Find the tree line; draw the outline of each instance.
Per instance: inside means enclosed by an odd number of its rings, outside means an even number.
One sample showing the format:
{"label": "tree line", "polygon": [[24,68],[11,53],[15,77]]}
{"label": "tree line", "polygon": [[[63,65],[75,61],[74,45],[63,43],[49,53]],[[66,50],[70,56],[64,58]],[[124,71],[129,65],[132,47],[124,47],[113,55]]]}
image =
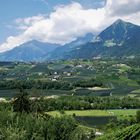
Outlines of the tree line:
{"label": "tree line", "polygon": [[34,88],[39,89],[47,89],[64,90],[71,90],[77,87],[89,87],[100,86],[100,87],[104,85],[100,82],[93,79],[89,79],[91,80],[80,80],[72,83],[65,81],[46,81],[36,80],[38,81],[34,80],[6,80],[0,81],[0,89],[22,89],[20,88],[26,89],[30,89]]}

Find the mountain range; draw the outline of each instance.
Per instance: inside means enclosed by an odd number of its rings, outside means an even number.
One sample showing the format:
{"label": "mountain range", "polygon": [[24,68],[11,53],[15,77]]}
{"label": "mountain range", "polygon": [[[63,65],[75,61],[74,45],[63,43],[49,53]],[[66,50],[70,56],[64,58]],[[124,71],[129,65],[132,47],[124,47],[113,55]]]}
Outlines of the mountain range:
{"label": "mountain range", "polygon": [[133,23],[126,22],[120,19],[119,19],[107,28],[100,33],[100,34],[96,36],[91,33],[86,34],[84,37],[80,37],[73,41],[69,43],[62,46],[61,46],[57,44],[43,43],[35,40],[28,42],[25,43],[19,46],[18,46],[11,50],[0,54],[0,61],[41,61],[50,60],[71,59],[83,58],[84,59],[102,57],[125,57],[136,56],[140,54],[140,26],[132,24]]}
{"label": "mountain range", "polygon": [[83,59],[98,57],[126,57],[135,56],[140,54],[140,26],[138,26],[128,22],[125,22],[119,19],[110,26],[103,31],[97,36],[96,35],[95,39],[87,43],[80,46],[78,50],[76,49],[71,51],[71,52],[64,54],[63,59],[68,59],[85,58]]}
{"label": "mountain range", "polygon": [[58,47],[60,47],[60,45],[56,44],[45,43],[34,40],[27,42],[19,46],[18,46],[11,50],[0,54],[0,61],[40,61],[44,59],[48,54],[49,53],[54,50]]}

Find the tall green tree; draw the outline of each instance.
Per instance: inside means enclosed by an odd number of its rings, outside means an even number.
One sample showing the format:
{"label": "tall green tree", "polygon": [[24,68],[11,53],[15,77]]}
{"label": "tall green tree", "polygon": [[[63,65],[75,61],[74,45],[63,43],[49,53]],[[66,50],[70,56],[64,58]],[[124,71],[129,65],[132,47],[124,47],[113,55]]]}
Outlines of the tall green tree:
{"label": "tall green tree", "polygon": [[136,113],[136,120],[139,124],[140,122],[140,111],[139,109]]}
{"label": "tall green tree", "polygon": [[14,99],[13,104],[13,111],[16,112],[20,112],[20,113],[24,112],[29,113],[31,110],[30,105],[31,107],[31,105],[28,94],[27,92],[21,91],[21,93]]}

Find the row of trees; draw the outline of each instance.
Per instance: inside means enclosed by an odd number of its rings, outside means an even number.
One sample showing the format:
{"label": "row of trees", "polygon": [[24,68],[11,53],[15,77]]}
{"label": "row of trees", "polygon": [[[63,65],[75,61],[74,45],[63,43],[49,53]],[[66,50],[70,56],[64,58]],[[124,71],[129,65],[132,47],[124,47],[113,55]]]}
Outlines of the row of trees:
{"label": "row of trees", "polygon": [[58,110],[78,110],[95,109],[104,109],[102,110],[109,109],[133,109],[140,108],[140,103],[138,99],[134,99],[129,97],[120,98],[114,97],[81,97],[68,97],[70,98],[65,97],[61,97],[57,99],[40,100],[39,102],[44,105],[43,106],[44,109],[42,109],[47,111]]}
{"label": "row of trees", "polygon": [[89,80],[86,80],[73,82],[73,83],[62,81],[53,81],[55,82],[49,81],[43,81],[37,80],[39,81],[33,80],[14,80],[6,81],[8,80],[2,81],[0,81],[0,89],[18,89],[22,87],[24,89],[29,89],[33,88],[40,89],[54,89],[58,90],[56,89],[63,90],[71,90],[75,88],[76,87],[89,87],[100,86],[104,85],[100,82],[96,81],[93,79]]}
{"label": "row of trees", "polygon": [[101,110],[110,109],[133,109],[140,108],[140,103],[138,99],[136,99],[128,97],[121,98],[115,97],[68,97],[63,97],[47,99],[42,98],[34,100],[29,100],[29,97],[22,94],[14,101],[16,105],[15,105],[14,109],[17,110],[22,110],[22,106],[23,107],[27,110],[28,110],[27,112],[31,110],[34,111],[44,111],[63,110],[78,110],[97,109],[103,109]]}
{"label": "row of trees", "polygon": [[48,81],[43,81],[37,80],[39,81],[31,80],[14,80],[8,81],[4,80],[6,81],[0,81],[0,89],[19,89],[21,88],[26,89],[30,89],[34,88],[39,89],[58,89],[65,90],[69,90],[73,89],[73,87],[70,83],[66,82],[60,82],[54,81],[56,82]]}
{"label": "row of trees", "polygon": [[[121,98],[117,97],[73,97],[75,96],[71,97],[69,95],[69,99],[66,95],[66,98],[65,96],[57,98],[53,98],[45,99],[42,97],[39,99],[31,100],[30,101],[29,96],[27,96],[20,94],[21,95],[17,96],[16,100],[13,102],[19,105],[15,105],[14,111],[22,109],[23,107],[25,108],[30,112],[31,109],[34,112],[48,111],[61,110],[80,110],[95,109],[99,109],[103,110],[110,109],[138,109],[140,108],[140,104],[139,99],[136,99],[128,97]],[[0,111],[5,110],[11,110],[11,104],[9,103],[0,103]],[[21,106],[20,104],[21,102]]]}
{"label": "row of trees", "polygon": [[89,87],[99,87],[103,86],[103,83],[100,82],[95,80],[96,79],[92,79],[88,80],[82,80],[78,81],[73,84],[75,87],[84,87],[82,88]]}

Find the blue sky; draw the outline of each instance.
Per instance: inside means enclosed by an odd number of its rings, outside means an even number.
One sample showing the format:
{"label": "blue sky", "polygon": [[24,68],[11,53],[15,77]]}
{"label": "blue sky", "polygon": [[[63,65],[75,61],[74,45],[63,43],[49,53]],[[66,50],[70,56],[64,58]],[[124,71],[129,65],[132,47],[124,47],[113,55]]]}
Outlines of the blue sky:
{"label": "blue sky", "polygon": [[119,18],[136,24],[140,25],[140,0],[0,0],[0,52],[4,52],[33,39],[44,42],[64,44],[70,42],[74,40],[78,37],[83,36],[91,31],[95,35],[108,26],[113,22]]}
{"label": "blue sky", "polygon": [[48,13],[50,10],[49,6],[48,6],[39,0],[1,0],[0,9],[0,39],[1,37],[0,42],[1,42],[5,40],[7,36],[11,35],[16,34],[16,31],[8,28],[7,26],[11,24],[17,18],[21,18],[28,17],[36,15],[40,13],[45,14],[43,13]]}

